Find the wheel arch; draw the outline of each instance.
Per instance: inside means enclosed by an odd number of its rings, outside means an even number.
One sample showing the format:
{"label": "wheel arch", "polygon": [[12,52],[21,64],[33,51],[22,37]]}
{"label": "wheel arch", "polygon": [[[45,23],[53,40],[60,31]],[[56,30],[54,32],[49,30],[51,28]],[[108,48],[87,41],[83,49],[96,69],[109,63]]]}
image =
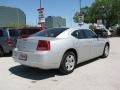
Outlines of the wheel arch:
{"label": "wheel arch", "polygon": [[77,60],[78,56],[77,51],[73,48],[69,48],[71,49],[67,49],[64,53],[62,59],[63,57],[64,59],[64,55],[65,55],[69,52],[71,52],[75,54],[76,58],[76,62],[74,68],[70,71],[68,71],[66,70],[64,64],[65,66],[65,61],[63,58],[62,60],[60,64],[59,70],[62,74],[66,75],[73,72],[76,66],[78,59]]}
{"label": "wheel arch", "polygon": [[70,51],[74,53],[76,57],[76,64],[78,61],[78,54],[76,49],[72,48],[68,49],[67,49],[63,55],[68,52]]}

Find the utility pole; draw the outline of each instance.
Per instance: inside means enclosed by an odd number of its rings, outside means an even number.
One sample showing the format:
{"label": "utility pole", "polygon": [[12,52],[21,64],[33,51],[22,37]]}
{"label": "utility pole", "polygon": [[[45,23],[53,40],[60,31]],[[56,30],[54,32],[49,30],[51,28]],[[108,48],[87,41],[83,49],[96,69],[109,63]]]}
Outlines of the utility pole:
{"label": "utility pole", "polygon": [[40,0],[40,9],[42,6],[42,1]]}
{"label": "utility pole", "polygon": [[40,24],[40,28],[43,30],[45,26],[45,22],[44,9],[42,6],[42,0],[40,0],[40,5],[39,9],[37,9],[39,15],[38,20],[39,18],[38,23],[39,26]]}
{"label": "utility pole", "polygon": [[84,15],[81,10],[82,6],[82,0],[79,0],[79,7],[80,5],[79,12],[79,24],[83,24],[84,20]]}
{"label": "utility pole", "polygon": [[80,10],[79,10],[81,14],[81,0],[79,0],[80,8]]}

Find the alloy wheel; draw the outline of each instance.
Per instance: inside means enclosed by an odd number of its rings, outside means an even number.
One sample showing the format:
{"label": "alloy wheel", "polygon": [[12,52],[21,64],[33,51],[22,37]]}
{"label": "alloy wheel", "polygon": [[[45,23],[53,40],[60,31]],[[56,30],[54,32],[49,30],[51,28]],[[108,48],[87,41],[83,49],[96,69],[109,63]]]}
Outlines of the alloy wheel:
{"label": "alloy wheel", "polygon": [[69,55],[66,57],[65,66],[68,71],[69,71],[73,70],[75,65],[75,59],[73,55]]}

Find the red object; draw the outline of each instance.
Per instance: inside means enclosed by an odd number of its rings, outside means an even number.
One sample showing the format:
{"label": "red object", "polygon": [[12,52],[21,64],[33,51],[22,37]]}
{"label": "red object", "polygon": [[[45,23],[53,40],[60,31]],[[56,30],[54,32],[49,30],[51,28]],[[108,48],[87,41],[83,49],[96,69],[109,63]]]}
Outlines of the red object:
{"label": "red object", "polygon": [[30,36],[29,34],[22,34],[21,36],[22,38],[26,38]]}
{"label": "red object", "polygon": [[40,27],[40,31],[41,31],[46,29],[44,27]]}
{"label": "red object", "polygon": [[9,37],[6,41],[6,42],[9,46],[13,46],[14,44],[14,40],[13,40],[10,38]]}
{"label": "red object", "polygon": [[45,24],[45,22],[40,22],[37,24]]}
{"label": "red object", "polygon": [[37,50],[44,51],[50,51],[50,41],[42,40],[40,40],[38,41]]}

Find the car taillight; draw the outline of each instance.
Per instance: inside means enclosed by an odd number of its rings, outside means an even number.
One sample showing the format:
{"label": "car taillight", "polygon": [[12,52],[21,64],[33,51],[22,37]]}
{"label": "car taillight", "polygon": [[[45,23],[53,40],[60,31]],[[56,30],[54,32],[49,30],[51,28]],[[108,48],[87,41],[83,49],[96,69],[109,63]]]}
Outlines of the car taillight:
{"label": "car taillight", "polygon": [[37,50],[44,51],[49,51],[50,49],[50,41],[42,40],[40,40],[38,41]]}
{"label": "car taillight", "polygon": [[6,41],[6,42],[9,46],[13,46],[14,44],[14,40],[8,38]]}

